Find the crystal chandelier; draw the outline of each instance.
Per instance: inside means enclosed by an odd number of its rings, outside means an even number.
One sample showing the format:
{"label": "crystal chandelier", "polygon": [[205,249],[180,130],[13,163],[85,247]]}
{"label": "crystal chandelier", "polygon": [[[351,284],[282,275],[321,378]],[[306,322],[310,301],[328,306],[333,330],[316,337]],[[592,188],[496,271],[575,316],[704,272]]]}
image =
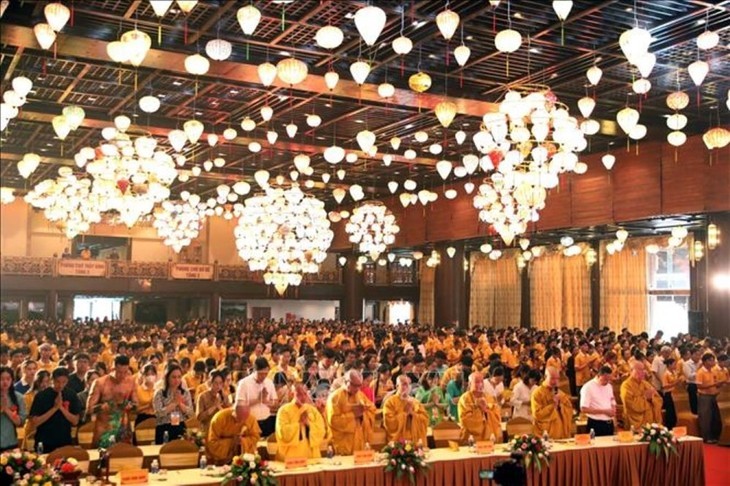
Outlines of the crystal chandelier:
{"label": "crystal chandelier", "polygon": [[354,209],[349,221],[346,225],[345,230],[349,236],[349,241],[354,244],[359,245],[359,251],[368,254],[373,261],[377,261],[379,255],[385,252],[388,246],[395,242],[395,237],[400,229],[396,222],[395,217],[383,203],[378,201],[372,201],[363,204]]}
{"label": "crystal chandelier", "polygon": [[327,251],[334,236],[323,203],[315,198],[304,194],[295,183],[291,188],[269,187],[263,195],[255,196],[247,199],[240,218],[234,232],[238,253],[252,271],[264,271],[264,282],[268,285],[273,285],[282,296],[288,286],[299,286],[304,273],[316,273],[327,255]]}
{"label": "crystal chandelier", "polygon": [[493,226],[507,244],[511,244],[514,237],[526,231],[528,223],[539,220],[539,210],[544,208],[547,190],[556,187],[559,181],[558,175],[567,172],[583,172],[587,167],[579,161],[576,153],[586,149],[587,143],[576,119],[570,116],[567,109],[546,86],[524,86],[507,92],[496,113],[489,113],[484,116],[484,128],[473,138],[477,147],[484,155],[482,169],[493,172],[480,188],[474,199],[474,206],[480,211],[479,218]]}

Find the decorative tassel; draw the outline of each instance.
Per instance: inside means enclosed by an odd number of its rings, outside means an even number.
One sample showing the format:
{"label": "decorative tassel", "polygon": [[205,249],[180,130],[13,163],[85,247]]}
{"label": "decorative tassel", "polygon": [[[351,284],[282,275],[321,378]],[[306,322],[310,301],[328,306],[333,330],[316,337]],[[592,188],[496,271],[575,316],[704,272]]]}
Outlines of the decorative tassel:
{"label": "decorative tassel", "polygon": [[[135,93],[137,92],[138,88],[138,73],[135,69],[134,80],[134,89]],[[197,89],[197,86],[196,87]]]}
{"label": "decorative tassel", "polygon": [[463,88],[463,71],[460,71],[459,75],[460,81],[460,88]]}
{"label": "decorative tassel", "polygon": [[493,9],[493,20],[492,25],[493,33],[496,33],[496,13]]}
{"label": "decorative tassel", "polygon": [[507,54],[506,63],[506,77],[509,78],[509,53]]}
{"label": "decorative tassel", "polygon": [[285,8],[284,4],[282,4],[281,19],[281,28],[282,32],[285,31]]}
{"label": "decorative tassel", "polygon": [[699,110],[700,106],[700,102],[701,96],[700,92],[700,88],[698,85],[696,92],[696,101],[697,107]]}
{"label": "decorative tassel", "polygon": [[247,39],[246,44],[246,59],[248,62],[249,58],[249,43]]}
{"label": "decorative tassel", "polygon": [[561,46],[564,46],[564,24],[561,20]]}
{"label": "decorative tassel", "polygon": [[53,55],[55,61],[57,58],[57,47],[58,41],[55,41],[53,45]]}
{"label": "decorative tassel", "polygon": [[73,0],[71,4],[70,15],[70,26],[73,27],[74,27],[74,20],[75,14],[74,3]]}
{"label": "decorative tassel", "polygon": [[161,31],[162,33],[161,23],[162,22],[158,21],[158,33],[157,38],[158,46],[161,46],[162,42],[162,38]]}
{"label": "decorative tassel", "polygon": [[122,83],[122,71],[121,67],[118,71],[118,85],[121,85]]}
{"label": "decorative tassel", "polygon": [[42,60],[42,74],[45,76],[47,73],[46,59],[45,56]]}
{"label": "decorative tassel", "polygon": [[638,142],[637,140],[635,149],[635,153],[638,157],[639,153],[639,141]]}

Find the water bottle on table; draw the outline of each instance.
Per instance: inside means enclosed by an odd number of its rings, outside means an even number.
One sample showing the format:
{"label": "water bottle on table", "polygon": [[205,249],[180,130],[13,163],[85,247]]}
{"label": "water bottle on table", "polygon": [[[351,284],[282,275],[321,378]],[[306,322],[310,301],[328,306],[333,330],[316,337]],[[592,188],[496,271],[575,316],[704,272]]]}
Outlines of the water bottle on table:
{"label": "water bottle on table", "polygon": [[205,452],[205,448],[201,446],[200,449],[200,454],[199,465],[200,469],[205,470],[207,467],[207,457]]}
{"label": "water bottle on table", "polygon": [[157,474],[159,471],[159,463],[157,459],[154,459],[151,464],[150,467],[150,473],[153,474]]}
{"label": "water bottle on table", "polygon": [[595,431],[592,427],[590,430],[590,442],[592,446],[595,442],[595,438],[596,436]]}

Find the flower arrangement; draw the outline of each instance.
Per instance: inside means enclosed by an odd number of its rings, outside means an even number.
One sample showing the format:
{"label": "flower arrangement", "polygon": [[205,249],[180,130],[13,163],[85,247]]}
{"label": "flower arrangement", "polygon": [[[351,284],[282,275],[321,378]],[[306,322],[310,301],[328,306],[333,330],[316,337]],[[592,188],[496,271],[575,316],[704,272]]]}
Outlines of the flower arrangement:
{"label": "flower arrangement", "polygon": [[549,467],[550,454],[549,449],[549,444],[540,437],[532,434],[524,434],[520,436],[516,435],[510,443],[510,451],[521,453],[524,459],[525,467],[533,466],[538,472],[542,471],[543,465]]}
{"label": "flower arrangement", "polygon": [[57,459],[53,465],[53,469],[59,473],[64,479],[75,478],[81,475],[82,472],[78,465],[78,461],[74,458],[66,458],[62,459]]}
{"label": "flower arrangement", "polygon": [[201,431],[197,431],[193,432],[186,429],[186,430],[182,438],[183,439],[194,444],[199,448],[205,446],[205,437]]}
{"label": "flower arrangement", "polygon": [[639,442],[647,442],[649,445],[649,452],[658,457],[663,453],[668,459],[670,452],[678,456],[676,445],[677,440],[669,429],[661,424],[653,423],[651,424],[647,423],[640,428],[639,433],[640,435]]}
{"label": "flower arrangement", "polygon": [[106,405],[106,412],[109,413],[109,428],[99,437],[99,446],[103,448],[108,448],[115,443],[120,442],[131,443],[133,438],[131,427],[129,421],[129,414],[135,411],[135,404],[130,399],[126,399],[119,403],[107,402],[97,406],[97,413],[104,411]]}
{"label": "flower arrangement", "polygon": [[0,484],[11,484],[21,486],[56,486],[60,485],[60,480],[53,470],[47,467],[37,454],[17,449],[5,452],[0,455]]}
{"label": "flower arrangement", "polygon": [[388,443],[381,452],[386,456],[387,461],[384,470],[387,472],[395,472],[396,479],[400,479],[405,473],[409,479],[411,484],[415,484],[416,474],[423,472],[430,466],[425,462],[425,453],[423,448],[420,444],[415,445],[410,441],[401,439],[401,440]]}
{"label": "flower arrangement", "polygon": [[225,485],[238,485],[273,486],[279,484],[268,465],[268,462],[263,460],[257,453],[256,455],[247,453],[239,456],[234,456],[230,465],[230,469],[226,471],[222,484]]}

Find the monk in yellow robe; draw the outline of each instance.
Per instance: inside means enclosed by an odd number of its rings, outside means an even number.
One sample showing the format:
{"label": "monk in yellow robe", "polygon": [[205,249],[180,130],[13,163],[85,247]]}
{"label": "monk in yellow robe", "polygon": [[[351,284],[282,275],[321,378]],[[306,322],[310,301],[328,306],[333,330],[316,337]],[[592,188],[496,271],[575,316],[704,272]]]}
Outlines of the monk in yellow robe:
{"label": "monk in yellow robe", "polygon": [[278,445],[276,460],[283,461],[287,458],[316,458],[321,457],[320,446],[326,435],[324,419],[313,403],[304,384],[298,383],[293,386],[294,399],[278,409],[275,432]]}
{"label": "monk in yellow robe", "polygon": [[573,407],[569,396],[559,388],[560,374],[559,370],[553,367],[546,367],[544,382],[531,394],[531,411],[534,418],[534,433],[541,436],[546,430],[551,439],[563,439],[572,436],[573,430]]}
{"label": "monk in yellow robe", "polygon": [[388,442],[403,439],[418,443],[426,444],[429,416],[422,404],[410,396],[410,378],[406,375],[399,375],[397,379],[397,390],[395,394],[387,399],[383,405],[384,425]]}
{"label": "monk in yellow robe", "polygon": [[371,441],[371,436],[375,414],[375,406],[360,389],[363,383],[362,375],[357,370],[348,370],[344,376],[344,386],[331,393],[327,400],[326,411],[327,422],[331,430],[333,447],[336,453],[342,455],[351,455],[356,451],[365,450],[365,444]]}
{"label": "monk in yellow robe", "polygon": [[240,453],[249,453],[253,454],[257,452],[257,443],[260,439],[261,433],[258,423],[247,405],[240,404],[233,408],[228,408],[218,411],[213,417],[208,432],[206,444],[207,454],[211,461],[217,465],[229,464],[234,456]]}
{"label": "monk in yellow robe", "polygon": [[476,372],[469,375],[469,390],[458,399],[458,416],[462,428],[461,439],[466,440],[471,436],[477,441],[490,440],[493,435],[495,442],[502,442],[503,435],[501,428],[499,408],[493,397],[486,395],[483,390],[484,386],[484,378],[482,373]]}
{"label": "monk in yellow robe", "polygon": [[620,394],[624,408],[624,419],[626,427],[638,428],[648,423],[662,423],[662,416],[661,411],[662,403],[662,399],[651,384],[645,380],[646,371],[643,363],[639,361],[634,361],[632,365],[630,377],[623,382],[620,388]]}

